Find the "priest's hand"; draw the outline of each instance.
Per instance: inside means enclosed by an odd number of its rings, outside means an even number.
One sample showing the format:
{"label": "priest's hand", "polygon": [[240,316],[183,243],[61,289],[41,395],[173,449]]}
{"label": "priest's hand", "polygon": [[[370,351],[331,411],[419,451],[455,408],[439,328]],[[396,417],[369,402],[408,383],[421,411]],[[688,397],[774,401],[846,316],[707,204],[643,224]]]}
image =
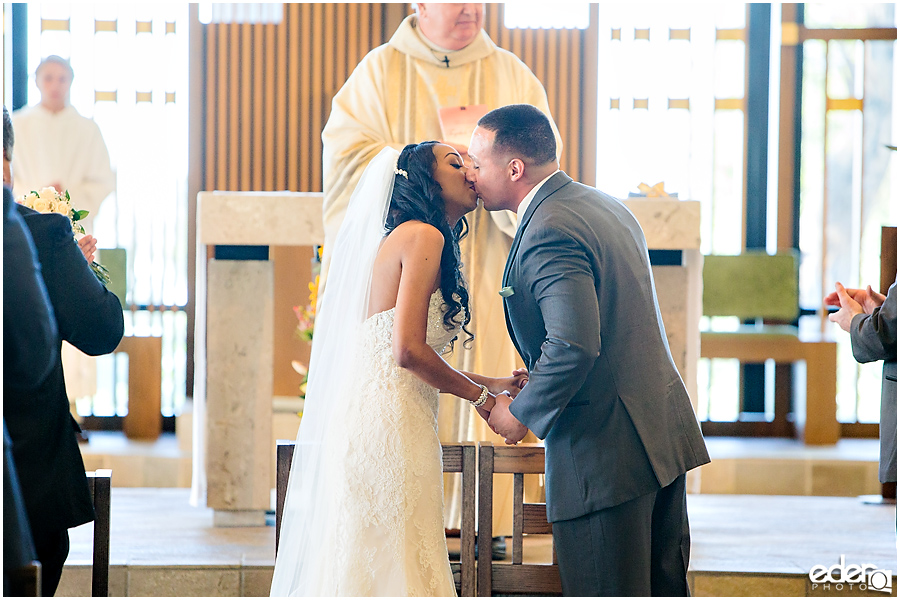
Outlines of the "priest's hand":
{"label": "priest's hand", "polygon": [[516,444],[524,438],[528,430],[508,409],[513,399],[507,394],[501,394],[496,397],[495,405],[491,411],[489,420],[489,424],[495,432],[504,437],[507,444],[512,445]]}

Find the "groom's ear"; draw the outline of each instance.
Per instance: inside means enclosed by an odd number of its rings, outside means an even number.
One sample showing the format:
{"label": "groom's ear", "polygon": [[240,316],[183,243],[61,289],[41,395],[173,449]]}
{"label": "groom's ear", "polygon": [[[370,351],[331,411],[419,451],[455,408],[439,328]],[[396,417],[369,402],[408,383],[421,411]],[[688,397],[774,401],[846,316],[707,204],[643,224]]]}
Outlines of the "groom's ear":
{"label": "groom's ear", "polygon": [[508,164],[507,170],[510,181],[515,182],[520,180],[524,175],[524,170],[525,166],[523,161],[518,158],[513,158]]}

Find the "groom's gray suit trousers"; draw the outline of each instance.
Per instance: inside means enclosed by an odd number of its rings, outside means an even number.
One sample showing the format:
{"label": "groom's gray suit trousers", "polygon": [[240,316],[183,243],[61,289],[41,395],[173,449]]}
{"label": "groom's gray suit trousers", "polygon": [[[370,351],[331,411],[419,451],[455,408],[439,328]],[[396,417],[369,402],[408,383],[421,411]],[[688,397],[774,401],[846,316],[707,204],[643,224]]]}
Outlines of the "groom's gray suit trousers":
{"label": "groom's gray suit trousers", "polygon": [[656,491],[612,507],[596,511],[575,519],[553,522],[553,536],[558,558],[564,596],[689,596],[687,573],[690,550],[690,538],[686,502],[685,475],[681,475],[671,484]]}

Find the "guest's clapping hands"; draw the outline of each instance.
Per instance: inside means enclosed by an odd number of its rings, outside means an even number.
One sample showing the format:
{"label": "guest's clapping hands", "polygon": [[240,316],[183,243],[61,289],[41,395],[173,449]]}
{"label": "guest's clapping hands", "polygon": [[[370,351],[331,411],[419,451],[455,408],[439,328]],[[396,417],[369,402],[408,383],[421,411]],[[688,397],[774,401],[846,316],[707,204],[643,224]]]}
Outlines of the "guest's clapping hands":
{"label": "guest's clapping hands", "polygon": [[824,300],[826,305],[840,307],[839,311],[830,315],[829,320],[836,323],[845,331],[849,332],[852,320],[855,315],[864,313],[869,314],[884,302],[884,296],[875,292],[868,286],[866,290],[856,289],[847,289],[838,281],[835,285],[836,291],[826,296]]}
{"label": "guest's clapping hands", "polygon": [[[852,288],[843,288],[847,295],[861,306],[863,310],[866,314],[871,314],[875,309],[883,304],[886,298],[884,295],[874,291],[870,284],[865,290]],[[836,291],[831,293],[824,298],[824,304],[827,306],[832,306],[840,308],[841,304],[838,292]],[[836,282],[836,289],[841,284]]]}
{"label": "guest's clapping hands", "polygon": [[491,411],[488,423],[497,434],[504,437],[506,443],[512,445],[516,444],[524,438],[528,431],[527,427],[517,420],[508,409],[513,400],[509,395],[504,393],[496,396],[495,404]]}

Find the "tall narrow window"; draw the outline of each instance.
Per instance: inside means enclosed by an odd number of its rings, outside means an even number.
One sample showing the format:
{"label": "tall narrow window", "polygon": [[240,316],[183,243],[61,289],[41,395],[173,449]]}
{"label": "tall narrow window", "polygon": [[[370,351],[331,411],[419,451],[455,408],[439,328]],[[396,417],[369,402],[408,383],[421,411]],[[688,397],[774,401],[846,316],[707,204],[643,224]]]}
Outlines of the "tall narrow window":
{"label": "tall narrow window", "polygon": [[[651,12],[644,7],[625,4],[601,5],[599,42],[598,141],[597,187],[623,199],[641,183],[652,185],[663,182],[666,191],[681,198],[701,201],[702,253],[737,254],[742,250],[745,81],[746,5],[725,3],[718,5],[656,5]],[[739,410],[737,360],[716,360],[713,365],[705,359],[700,362],[698,411],[700,418],[725,421],[736,420]]]}
{"label": "tall narrow window", "polygon": [[[108,197],[97,214],[93,232],[101,248],[125,248],[127,258],[126,335],[162,337],[162,415],[173,416],[180,412],[185,396],[187,318],[184,308],[188,298],[187,263],[187,143],[188,139],[187,4],[85,4],[36,4],[28,7],[29,105],[40,100],[33,73],[42,58],[53,53],[70,59],[76,74],[71,91],[71,103],[82,115],[94,119],[102,131],[117,178],[117,191]],[[97,396],[78,400],[78,413],[100,417],[121,416],[127,413],[126,355],[99,358]]]}
{"label": "tall narrow window", "polygon": [[[898,159],[888,145],[896,145],[893,104],[896,21],[895,5],[890,3],[806,4],[803,52],[800,229],[801,270],[800,275],[801,305],[816,308],[838,280],[850,287],[879,286],[881,226],[897,224],[896,184],[890,177],[890,163]],[[879,417],[881,366],[857,364],[853,358],[848,335],[838,335],[838,420],[845,423],[878,423]],[[800,318],[802,329],[830,331],[834,326],[823,315]]]}

